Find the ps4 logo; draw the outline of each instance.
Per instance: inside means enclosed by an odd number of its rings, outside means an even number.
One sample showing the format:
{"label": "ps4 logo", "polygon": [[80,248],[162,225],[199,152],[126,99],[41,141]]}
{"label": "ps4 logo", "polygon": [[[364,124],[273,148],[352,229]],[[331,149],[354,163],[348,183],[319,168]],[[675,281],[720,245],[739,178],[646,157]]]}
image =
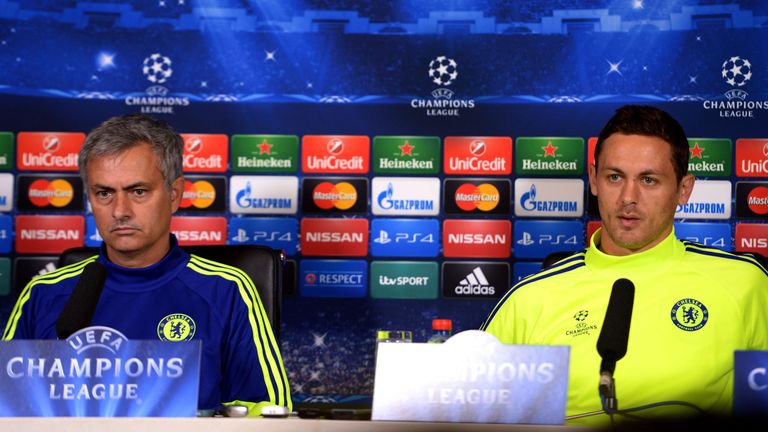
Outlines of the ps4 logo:
{"label": "ps4 logo", "polygon": [[538,240],[534,240],[532,235],[528,232],[523,232],[521,239],[516,241],[516,243],[522,246],[530,246],[536,244],[543,245],[541,244],[554,245],[578,245],[579,243],[576,235],[570,235],[560,234],[556,235],[548,234],[540,234],[536,236]]}
{"label": "ps4 logo", "polygon": [[724,237],[704,237],[690,236],[686,236],[682,239],[693,242],[703,244],[702,245],[715,247],[720,248],[726,248],[726,242]]}
{"label": "ps4 logo", "polygon": [[394,234],[394,241],[390,236],[388,232],[384,230],[380,230],[378,236],[373,241],[379,244],[388,244],[393,241],[397,244],[404,243],[404,244],[423,243],[434,243],[434,237],[432,233],[426,234],[417,232],[413,233],[405,232],[398,232]]}
{"label": "ps4 logo", "polygon": [[245,229],[237,229],[236,235],[232,237],[232,241],[242,243],[247,242],[252,240],[256,243],[263,242],[269,242],[284,241],[289,242],[294,240],[291,232],[273,231],[254,231],[250,237]]}

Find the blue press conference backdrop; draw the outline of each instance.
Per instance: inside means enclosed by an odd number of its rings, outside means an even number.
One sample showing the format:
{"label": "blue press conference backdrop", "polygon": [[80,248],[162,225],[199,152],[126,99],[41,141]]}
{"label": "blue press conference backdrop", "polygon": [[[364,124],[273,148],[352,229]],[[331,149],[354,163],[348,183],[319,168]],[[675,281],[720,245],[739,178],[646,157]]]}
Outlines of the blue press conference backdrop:
{"label": "blue press conference backdrop", "polygon": [[[238,135],[333,135],[439,137],[443,154],[445,137],[578,137],[588,142],[617,107],[629,102],[662,107],[680,120],[690,137],[736,139],[767,138],[768,100],[768,5],[760,1],[654,0],[618,0],[507,2],[494,0],[370,2],[298,0],[271,2],[221,0],[69,1],[0,1],[0,106],[0,132],[86,132],[111,115],[144,111],[167,120],[182,133]],[[465,262],[507,263],[510,268],[509,283],[535,270],[548,248],[563,243],[562,251],[584,248],[587,223],[598,218],[587,210],[580,217],[516,217],[513,191],[508,214],[448,216],[441,205],[433,216],[373,217],[373,195],[355,215],[307,213],[303,205],[293,214],[243,215],[225,211],[196,211],[194,215],[226,217],[229,243],[249,239],[285,249],[291,258],[280,342],[294,393],[299,400],[350,400],[371,395],[373,378],[373,335],[377,328],[414,330],[414,340],[427,340],[432,317],[452,318],[456,330],[478,328],[496,301],[493,297],[451,298],[445,284],[461,285],[494,277],[499,265],[477,271]],[[5,322],[23,283],[36,274],[54,269],[55,253],[20,252],[13,236],[15,218],[29,214],[88,215],[87,211],[21,211],[13,201],[0,212],[0,321]],[[368,219],[369,247],[362,256],[304,256],[299,249],[300,222],[304,217]],[[508,234],[509,257],[443,256],[445,220],[514,220]],[[737,218],[736,182],[760,182],[766,173],[737,177],[735,163],[720,180],[730,182],[732,211],[725,219],[681,220],[686,237],[707,238],[725,249],[734,249],[736,224],[763,224],[762,208]],[[419,286],[419,297],[393,299],[373,294],[372,285],[417,273],[407,264],[448,263],[434,279],[434,296]],[[382,267],[394,272],[379,280],[371,261],[407,261]],[[472,173],[472,180],[533,177],[514,172],[508,175]],[[368,188],[376,176],[373,169],[341,179],[365,179]],[[11,161],[6,170],[16,182],[27,173]],[[443,165],[432,177],[443,183],[447,175]],[[92,234],[84,242],[98,245],[99,238]],[[587,193],[575,198],[588,208]],[[765,234],[754,242],[767,249]],[[338,174],[310,174],[308,178],[324,178]],[[88,232],[94,233],[92,218],[87,218]],[[232,166],[220,176],[231,179]],[[587,180],[582,173],[564,177]],[[291,176],[306,177],[302,169]]]}

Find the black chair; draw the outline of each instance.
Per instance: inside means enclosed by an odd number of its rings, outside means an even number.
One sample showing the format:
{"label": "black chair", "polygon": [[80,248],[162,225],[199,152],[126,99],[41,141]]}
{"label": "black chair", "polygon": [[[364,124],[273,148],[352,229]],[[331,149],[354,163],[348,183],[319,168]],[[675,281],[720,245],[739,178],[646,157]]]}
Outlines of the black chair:
{"label": "black chair", "polygon": [[[193,254],[241,269],[253,280],[273,330],[276,339],[279,339],[283,279],[285,256],[282,252],[265,246],[251,245],[207,245],[205,246],[187,246],[182,248],[187,252]],[[60,267],[78,262],[99,253],[99,249],[95,247],[77,247],[65,250],[59,257],[58,266]]]}
{"label": "black chair", "polygon": [[549,267],[562,260],[574,254],[576,252],[559,251],[548,254],[544,259],[541,266],[542,270]]}

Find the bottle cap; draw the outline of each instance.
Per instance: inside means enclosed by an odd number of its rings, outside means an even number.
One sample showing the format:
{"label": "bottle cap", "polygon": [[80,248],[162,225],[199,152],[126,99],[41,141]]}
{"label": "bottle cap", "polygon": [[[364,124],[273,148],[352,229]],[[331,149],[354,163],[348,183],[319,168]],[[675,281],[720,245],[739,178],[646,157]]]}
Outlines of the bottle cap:
{"label": "bottle cap", "polygon": [[449,319],[433,319],[432,322],[432,329],[435,330],[446,330],[451,331],[452,329],[452,321]]}

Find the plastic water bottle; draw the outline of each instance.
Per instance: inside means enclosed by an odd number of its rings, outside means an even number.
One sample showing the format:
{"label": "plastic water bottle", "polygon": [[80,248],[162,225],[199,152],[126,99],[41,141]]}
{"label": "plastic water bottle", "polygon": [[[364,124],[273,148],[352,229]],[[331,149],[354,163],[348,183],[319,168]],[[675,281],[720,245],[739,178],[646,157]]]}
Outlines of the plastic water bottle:
{"label": "plastic water bottle", "polygon": [[452,334],[452,321],[449,319],[432,319],[432,327],[433,333],[431,337],[429,338],[428,343],[442,343],[446,341]]}

